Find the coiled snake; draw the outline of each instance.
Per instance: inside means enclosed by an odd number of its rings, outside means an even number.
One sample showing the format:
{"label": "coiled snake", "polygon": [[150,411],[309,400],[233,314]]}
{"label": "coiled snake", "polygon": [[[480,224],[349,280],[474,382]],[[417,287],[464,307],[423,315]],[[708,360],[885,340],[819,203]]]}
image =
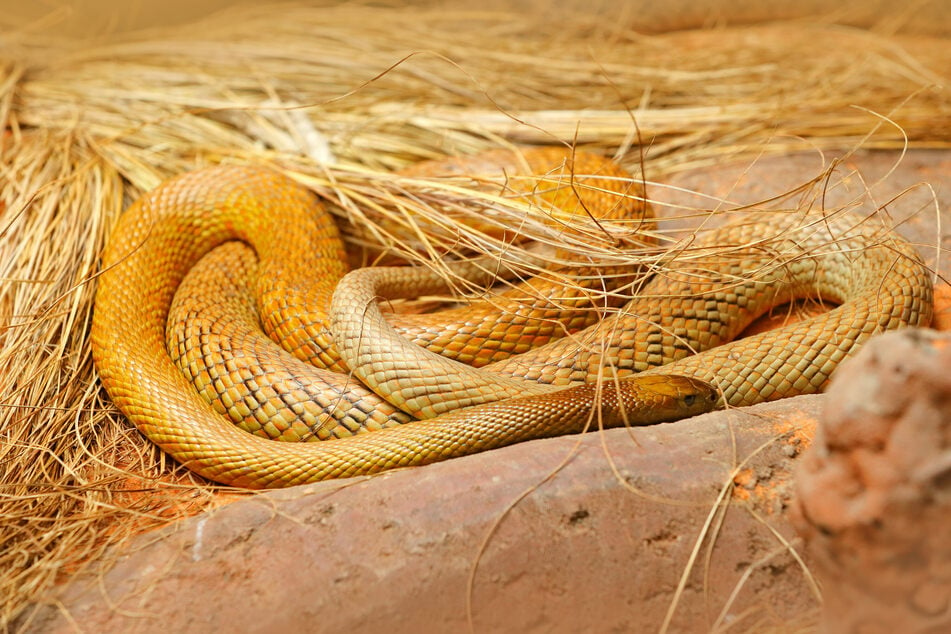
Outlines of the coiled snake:
{"label": "coiled snake", "polygon": [[[875,223],[855,216],[749,215],[743,223],[710,232],[690,247],[694,257],[672,263],[619,312],[572,335],[507,358],[520,327],[532,338],[554,317],[508,319],[481,315],[470,330],[482,333],[493,318],[508,330],[475,346],[493,350],[487,369],[468,368],[407,343],[385,321],[374,300],[397,290],[390,269],[360,269],[339,287],[331,315],[327,305],[346,269],[346,256],[336,226],[309,190],[266,168],[218,166],[175,177],[144,196],[123,214],[104,251],[92,327],[92,351],[101,381],[115,404],[150,440],[195,472],[222,483],[251,487],[284,486],[442,460],[529,439],[583,431],[588,428],[669,421],[706,411],[717,404],[742,405],[821,390],[836,364],[877,331],[931,321],[931,284],[913,247]],[[820,297],[841,304],[830,312],[781,329],[726,343],[771,306],[800,297]],[[478,356],[445,332],[405,325],[402,330],[424,344],[449,343],[447,355]],[[582,154],[572,169],[596,172],[606,164]],[[293,356],[282,352],[259,332],[258,320]],[[330,439],[326,442],[276,442],[260,436],[289,440]],[[555,330],[574,330],[561,323],[538,341],[551,339]],[[305,359],[330,369],[315,370]]]}

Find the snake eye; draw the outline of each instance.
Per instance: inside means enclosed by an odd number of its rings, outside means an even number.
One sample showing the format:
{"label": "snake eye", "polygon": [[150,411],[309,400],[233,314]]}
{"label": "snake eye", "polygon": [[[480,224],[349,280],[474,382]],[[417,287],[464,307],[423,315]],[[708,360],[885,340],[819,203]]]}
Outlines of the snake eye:
{"label": "snake eye", "polygon": [[696,399],[696,395],[694,394],[689,394],[684,397],[684,404],[688,407],[692,406],[694,403]]}

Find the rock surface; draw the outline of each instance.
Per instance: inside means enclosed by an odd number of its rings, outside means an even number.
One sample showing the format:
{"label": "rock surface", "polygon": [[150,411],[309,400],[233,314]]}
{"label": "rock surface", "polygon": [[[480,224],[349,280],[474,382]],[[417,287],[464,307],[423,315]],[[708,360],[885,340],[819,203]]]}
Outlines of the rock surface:
{"label": "rock surface", "polygon": [[73,621],[89,631],[126,632],[209,631],[239,627],[246,632],[309,631],[403,632],[464,630],[470,618],[477,632],[655,631],[671,611],[673,631],[700,631],[741,618],[784,620],[816,609],[816,596],[784,541],[794,538],[781,513],[788,502],[791,463],[812,433],[821,398],[812,395],[738,411],[719,412],[675,424],[541,440],[439,464],[372,477],[300,487],[247,498],[129,543],[108,571],[72,581],[50,600],[62,605],[37,614],[28,631],[69,632]]}
{"label": "rock surface", "polygon": [[913,632],[951,632],[951,439],[951,337],[922,330],[909,330],[876,338],[836,374],[828,393],[829,402],[812,446],[796,468],[795,524],[807,541],[810,562],[824,584],[823,631],[831,634]]}

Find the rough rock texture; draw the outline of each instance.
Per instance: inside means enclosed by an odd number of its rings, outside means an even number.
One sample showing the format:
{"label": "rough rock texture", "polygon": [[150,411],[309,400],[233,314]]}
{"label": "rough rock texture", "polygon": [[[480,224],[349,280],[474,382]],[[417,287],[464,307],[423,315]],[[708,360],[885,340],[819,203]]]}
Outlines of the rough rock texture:
{"label": "rough rock texture", "polygon": [[[656,631],[671,610],[673,631],[706,631],[715,623],[776,623],[816,611],[816,596],[784,541],[794,538],[781,513],[788,500],[791,463],[812,431],[820,397],[802,397],[774,404],[699,417],[685,423],[537,441],[448,462],[371,478],[324,483],[254,496],[147,536],[123,548],[111,571],[72,581],[50,599],[64,607],[43,610],[26,630],[37,632],[70,632],[72,622],[91,632],[142,632],[240,630],[247,632],[339,631],[376,632],[463,631],[469,617],[478,632]],[[678,601],[677,587],[686,571],[686,585]]]}
{"label": "rough rock texture", "polygon": [[823,583],[824,601],[823,630],[829,634],[915,632],[951,632],[951,368],[951,337],[927,331],[916,330],[886,334],[870,343],[854,360],[840,369],[828,391],[829,401],[813,444],[796,469],[796,525],[807,541],[811,564]]}

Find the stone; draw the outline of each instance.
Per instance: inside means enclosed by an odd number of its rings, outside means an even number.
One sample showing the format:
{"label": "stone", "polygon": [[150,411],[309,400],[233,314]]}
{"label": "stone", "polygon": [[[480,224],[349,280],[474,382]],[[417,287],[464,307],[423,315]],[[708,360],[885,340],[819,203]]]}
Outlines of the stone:
{"label": "stone", "polygon": [[[603,431],[530,442],[430,466],[255,495],[139,538],[115,551],[100,569],[71,580],[47,599],[49,606],[21,618],[27,632],[69,632],[74,621],[90,631],[156,632],[233,630],[238,624],[244,632],[309,631],[460,631],[472,624],[478,632],[656,631],[670,613],[671,632],[706,632],[714,625],[759,619],[776,624],[816,610],[818,598],[788,546],[794,535],[784,519],[794,455],[811,435],[822,397],[806,396],[740,410],[717,412],[671,425]],[[737,488],[738,473],[754,478]]]}
{"label": "stone", "polygon": [[811,448],[804,455],[795,472],[796,500],[791,518],[806,541],[810,563],[822,582],[825,600],[821,631],[833,634],[892,632],[934,633],[951,631],[951,446],[951,335],[916,329],[885,334],[875,339],[838,370],[828,390],[828,404]]}

